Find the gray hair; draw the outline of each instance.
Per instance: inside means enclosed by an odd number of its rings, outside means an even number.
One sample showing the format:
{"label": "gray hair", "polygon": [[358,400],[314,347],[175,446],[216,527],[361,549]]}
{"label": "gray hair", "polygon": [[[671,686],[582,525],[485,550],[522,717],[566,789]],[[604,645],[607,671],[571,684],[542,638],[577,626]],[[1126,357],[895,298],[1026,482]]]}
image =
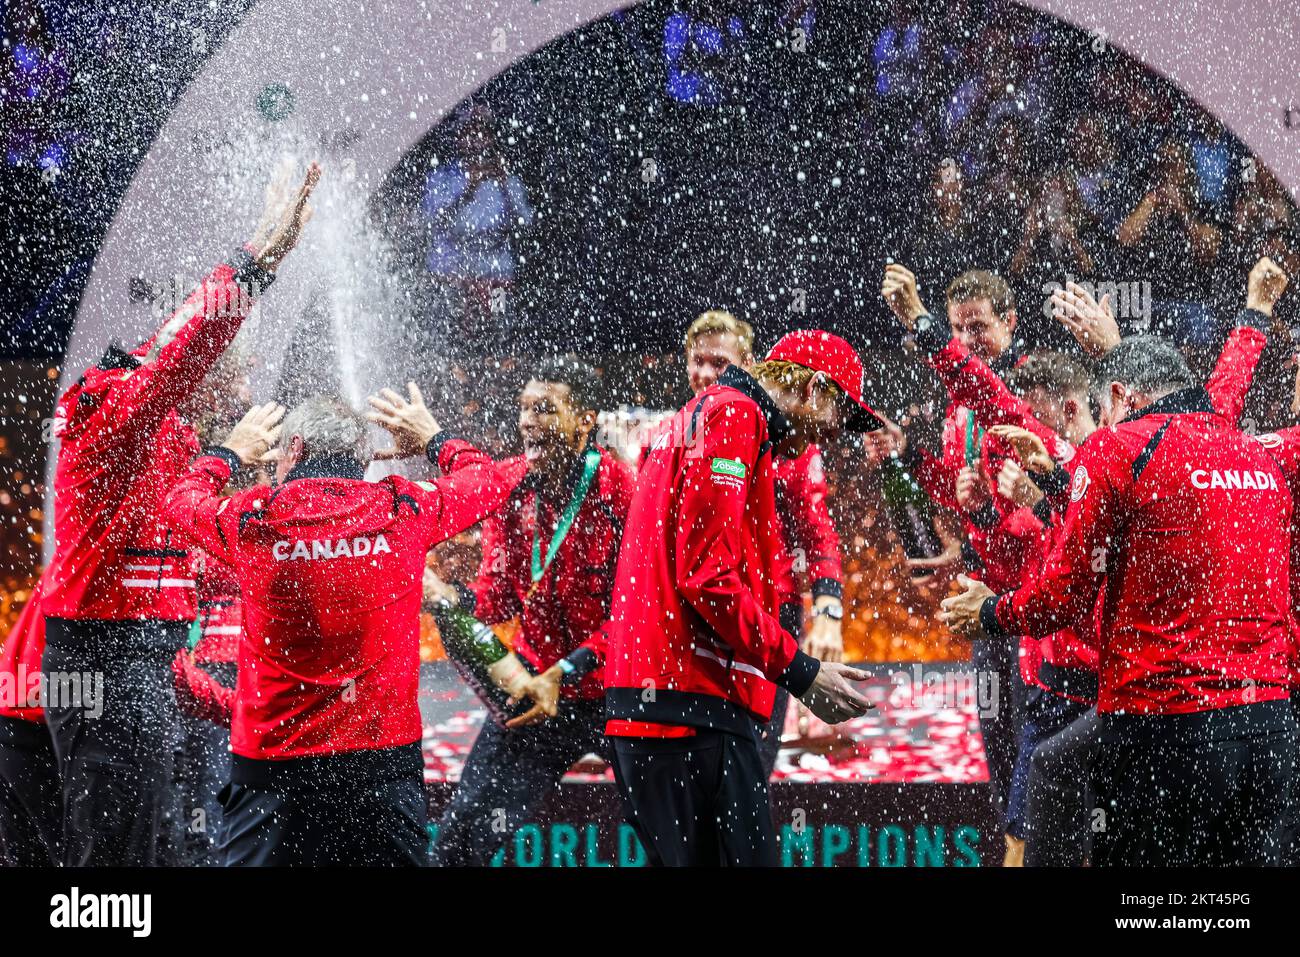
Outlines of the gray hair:
{"label": "gray hair", "polygon": [[1120,382],[1131,390],[1157,399],[1172,392],[1191,387],[1196,381],[1182,353],[1165,339],[1150,335],[1140,335],[1126,338],[1102,359],[1095,374],[1094,383],[1102,391],[1111,382]]}
{"label": "gray hair", "polygon": [[287,451],[294,435],[301,436],[304,446],[304,458],[327,455],[349,455],[362,466],[368,466],[373,454],[365,418],[340,400],[322,395],[317,395],[305,399],[287,414],[282,424],[279,446],[282,452]]}

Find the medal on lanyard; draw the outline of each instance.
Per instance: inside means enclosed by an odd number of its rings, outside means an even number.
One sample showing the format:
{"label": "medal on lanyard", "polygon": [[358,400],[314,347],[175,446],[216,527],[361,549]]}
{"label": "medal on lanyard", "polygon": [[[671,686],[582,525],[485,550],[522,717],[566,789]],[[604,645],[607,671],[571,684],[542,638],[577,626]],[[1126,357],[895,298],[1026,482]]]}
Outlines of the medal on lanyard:
{"label": "medal on lanyard", "polygon": [[542,556],[540,538],[540,522],[535,522],[531,560],[531,574],[532,586],[529,592],[530,596],[537,588],[568,534],[588,491],[599,465],[601,452],[593,448],[585,453],[583,472],[570,500],[557,524],[544,560]]}

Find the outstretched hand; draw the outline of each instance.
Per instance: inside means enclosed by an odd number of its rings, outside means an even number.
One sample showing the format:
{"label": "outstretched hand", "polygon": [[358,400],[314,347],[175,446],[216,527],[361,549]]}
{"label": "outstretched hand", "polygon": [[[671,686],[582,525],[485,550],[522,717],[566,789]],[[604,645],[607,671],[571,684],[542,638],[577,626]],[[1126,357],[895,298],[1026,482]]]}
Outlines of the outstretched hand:
{"label": "outstretched hand", "polygon": [[980,611],[985,600],[995,594],[988,586],[965,575],[960,575],[956,580],[965,589],[962,593],[948,597],[941,602],[941,610],[938,617],[955,634],[970,638],[978,638],[984,634],[980,620]]}
{"label": "outstretched hand", "polygon": [[366,416],[368,420],[380,425],[392,435],[395,443],[393,447],[376,451],[374,458],[378,460],[388,460],[422,455],[429,442],[440,430],[440,426],[426,406],[418,386],[413,382],[408,382],[409,401],[390,388],[383,388],[379,395],[369,396],[368,401],[373,411]]}
{"label": "outstretched hand", "polygon": [[309,166],[300,186],[296,190],[292,189],[287,172],[281,174],[267,189],[266,204],[250,245],[254,248],[257,262],[273,273],[285,256],[296,246],[302,230],[313,214],[309,199],[321,176],[322,168],[314,160]]}
{"label": "outstretched hand", "polygon": [[245,414],[223,442],[223,446],[238,455],[245,467],[271,461],[277,456],[273,450],[279,439],[281,428],[280,422],[285,414],[285,408],[277,403],[272,402],[264,405],[254,406]]}
{"label": "outstretched hand", "polygon": [[871,674],[838,662],[823,661],[813,683],[800,699],[818,718],[828,724],[835,724],[864,714],[875,705],[852,685],[870,680]]}
{"label": "outstretched hand", "polygon": [[1270,258],[1266,256],[1258,260],[1249,273],[1246,306],[1272,318],[1275,305],[1287,287],[1289,279],[1284,270]]}
{"label": "outstretched hand", "polygon": [[989,429],[989,434],[1006,441],[1011,445],[1021,464],[1028,470],[1041,474],[1051,473],[1055,469],[1055,464],[1050,455],[1042,438],[1038,435],[1024,428],[1009,424],[998,424]]}
{"label": "outstretched hand", "polygon": [[1070,331],[1086,353],[1097,360],[1103,357],[1120,343],[1121,338],[1117,322],[1111,310],[1109,295],[1105,295],[1099,304],[1087,290],[1075,283],[1069,281],[1063,289],[1059,289],[1052,293],[1051,301],[1053,316]]}

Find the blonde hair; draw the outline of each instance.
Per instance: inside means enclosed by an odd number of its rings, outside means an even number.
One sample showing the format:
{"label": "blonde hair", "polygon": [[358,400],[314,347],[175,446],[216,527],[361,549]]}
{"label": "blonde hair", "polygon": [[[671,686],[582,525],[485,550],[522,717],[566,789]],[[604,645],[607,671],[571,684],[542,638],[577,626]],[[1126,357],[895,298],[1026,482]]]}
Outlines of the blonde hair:
{"label": "blonde hair", "polygon": [[707,335],[730,334],[736,337],[742,356],[753,355],[754,332],[751,325],[724,310],[710,310],[703,313],[693,321],[686,331],[684,338],[684,346],[688,351],[699,338]]}
{"label": "blonde hair", "polygon": [[[817,374],[817,370],[785,360],[768,360],[754,364],[748,370],[755,379],[785,388],[802,389]],[[820,383],[826,394],[833,399],[838,399],[842,391],[838,384],[824,374]]]}

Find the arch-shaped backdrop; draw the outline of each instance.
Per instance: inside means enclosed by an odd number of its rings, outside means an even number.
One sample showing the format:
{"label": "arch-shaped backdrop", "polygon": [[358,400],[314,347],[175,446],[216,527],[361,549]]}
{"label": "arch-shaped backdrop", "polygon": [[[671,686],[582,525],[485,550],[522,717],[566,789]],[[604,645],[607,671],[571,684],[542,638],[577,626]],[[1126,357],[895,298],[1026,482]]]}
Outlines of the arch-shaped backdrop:
{"label": "arch-shaped backdrop", "polygon": [[[261,0],[226,39],[176,105],[132,180],[99,252],[77,315],[63,367],[63,389],[96,357],[108,340],[139,337],[140,307],[129,302],[130,277],[196,273],[247,235],[255,209],[233,211],[237,198],[208,172],[223,138],[266,122],[257,115],[256,98],[267,85],[284,82],[294,93],[293,123],[298,142],[326,144],[326,161],[356,172],[352,188],[371,193],[403,155],[461,100],[502,71],[559,36],[625,5],[599,0],[473,3],[432,0],[370,0],[307,4],[297,0]],[[1216,116],[1276,174],[1300,203],[1300,112],[1286,125],[1287,111],[1300,109],[1300,12],[1293,4],[1212,0],[1180,5],[1164,0],[1025,0],[1032,6],[1102,37],[1175,83]],[[305,271],[287,269],[267,306],[278,312],[302,306],[310,280]],[[321,68],[344,57],[351,72]]]}

